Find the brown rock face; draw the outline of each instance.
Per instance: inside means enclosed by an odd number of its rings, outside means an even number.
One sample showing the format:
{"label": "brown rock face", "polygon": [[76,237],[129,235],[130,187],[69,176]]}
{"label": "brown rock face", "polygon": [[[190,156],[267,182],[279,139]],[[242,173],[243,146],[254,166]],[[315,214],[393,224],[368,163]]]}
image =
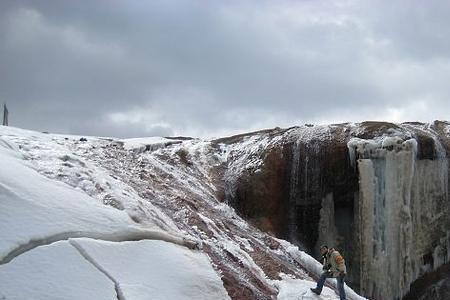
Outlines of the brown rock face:
{"label": "brown rock face", "polygon": [[[228,195],[227,201],[235,207],[241,215],[261,229],[274,234],[275,236],[295,242],[308,252],[317,255],[318,243],[333,243],[345,253],[352,253],[353,239],[352,233],[354,224],[353,216],[355,194],[358,190],[358,179],[356,169],[350,164],[347,146],[347,138],[344,126],[336,126],[331,132],[327,132],[326,136],[315,137],[314,133],[317,129],[309,127],[302,129],[308,131],[308,139],[297,139],[295,135],[286,137],[276,146],[263,149],[260,155],[263,160],[262,166],[255,172],[245,170],[234,185],[236,192],[232,195]],[[322,203],[331,194],[331,200],[336,208],[331,219],[336,220],[333,230],[338,234],[331,240],[319,239]],[[352,265],[351,259],[348,265]]]}
{"label": "brown rock face", "polygon": [[[344,254],[349,272],[347,280],[354,289],[373,299],[392,299],[400,297],[406,293],[410,283],[429,269],[430,262],[423,257],[436,255],[440,258],[431,263],[431,268],[435,268],[448,260],[448,231],[444,230],[450,222],[450,217],[440,216],[433,219],[430,215],[438,212],[432,207],[438,207],[450,215],[450,205],[448,197],[448,155],[450,147],[449,123],[436,121],[432,124],[413,123],[397,124],[378,122],[366,122],[355,125],[345,124],[325,126],[292,128],[286,131],[277,130],[265,132],[266,137],[277,142],[264,144],[255,155],[263,162],[256,168],[243,166],[237,179],[225,181],[226,188],[225,198],[242,216],[261,229],[294,243],[317,257],[319,244],[335,245]],[[385,283],[372,283],[366,276],[366,272],[389,272],[385,268],[391,268],[391,263],[387,262],[377,271],[367,255],[374,255],[374,261],[381,251],[393,251],[392,255],[404,261],[405,267],[400,269],[408,274],[403,277],[390,278],[384,274]],[[351,162],[349,141],[356,140],[365,149],[355,148],[355,162]],[[414,165],[411,170],[403,153],[412,153]],[[390,191],[395,185],[392,180],[404,183],[394,196]],[[230,144],[245,141],[245,136],[229,140]],[[414,140],[418,148],[401,143]],[[360,174],[361,170],[374,170],[372,175]],[[390,230],[398,224],[402,224],[393,236]],[[398,212],[388,213],[389,208],[400,207]],[[384,244],[386,238],[393,240],[391,247]],[[386,201],[403,201],[397,204],[386,204]],[[385,285],[389,291],[383,295],[381,291]],[[439,248],[443,255],[433,254]],[[442,177],[435,180],[429,178],[435,176]],[[400,138],[396,143],[391,141],[395,138]],[[444,170],[436,173],[436,168]]]}
{"label": "brown rock face", "polygon": [[227,199],[246,219],[264,231],[272,233],[279,237],[283,237],[287,231],[285,219],[286,211],[288,207],[284,200],[287,198],[289,191],[286,183],[289,179],[289,161],[284,153],[284,148],[273,149],[269,152],[265,153],[264,164],[262,168],[259,172],[253,174],[248,172],[244,173],[237,184],[235,197],[231,199]]}

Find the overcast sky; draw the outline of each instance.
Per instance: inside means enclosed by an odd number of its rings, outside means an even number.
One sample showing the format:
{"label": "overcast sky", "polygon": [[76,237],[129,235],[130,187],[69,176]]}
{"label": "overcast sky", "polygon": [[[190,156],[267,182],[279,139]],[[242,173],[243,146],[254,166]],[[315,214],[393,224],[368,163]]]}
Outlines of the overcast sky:
{"label": "overcast sky", "polygon": [[450,1],[334,1],[230,1],[182,0],[172,1],[114,0],[92,1],[10,1],[0,0],[0,102],[6,102],[10,112],[10,125],[34,130],[91,135],[127,137],[162,135],[219,136],[278,126],[283,127],[312,123],[316,124],[370,120],[407,121],[450,120]]}

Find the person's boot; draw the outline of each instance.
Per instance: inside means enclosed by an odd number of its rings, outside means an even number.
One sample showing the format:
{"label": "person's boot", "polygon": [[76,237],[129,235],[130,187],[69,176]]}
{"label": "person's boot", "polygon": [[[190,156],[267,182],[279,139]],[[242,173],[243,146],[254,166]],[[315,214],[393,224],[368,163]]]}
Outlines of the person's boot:
{"label": "person's boot", "polygon": [[318,295],[320,295],[321,292],[316,288],[310,288],[310,290],[314,293]]}

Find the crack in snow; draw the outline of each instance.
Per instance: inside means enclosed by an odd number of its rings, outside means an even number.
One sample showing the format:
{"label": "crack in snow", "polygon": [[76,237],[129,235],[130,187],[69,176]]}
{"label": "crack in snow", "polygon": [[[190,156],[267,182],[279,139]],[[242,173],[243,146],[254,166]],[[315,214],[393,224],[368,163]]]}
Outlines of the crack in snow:
{"label": "crack in snow", "polygon": [[159,231],[141,230],[137,230],[135,231],[127,231],[111,233],[76,231],[66,232],[60,233],[40,239],[31,239],[28,243],[20,245],[4,256],[0,261],[0,265],[2,265],[10,262],[17,257],[38,247],[52,244],[59,241],[72,239],[73,238],[89,238],[99,240],[115,242],[150,240],[159,240],[187,247],[187,248],[194,249],[200,247],[196,241],[189,240],[185,238],[172,235],[168,233]]}
{"label": "crack in snow", "polygon": [[76,241],[69,239],[68,241],[70,245],[72,245],[80,254],[84,259],[90,263],[102,273],[111,280],[114,284],[117,297],[118,300],[126,300],[122,290],[121,290],[119,282],[110,274],[97,262],[96,263],[95,259],[90,256],[85,249],[83,249],[81,245],[76,242]]}

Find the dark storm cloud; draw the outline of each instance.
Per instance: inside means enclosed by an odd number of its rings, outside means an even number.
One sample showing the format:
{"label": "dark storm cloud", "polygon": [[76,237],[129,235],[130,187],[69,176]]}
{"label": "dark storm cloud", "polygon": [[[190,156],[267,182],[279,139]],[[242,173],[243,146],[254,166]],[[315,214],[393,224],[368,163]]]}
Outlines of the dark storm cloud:
{"label": "dark storm cloud", "polygon": [[0,100],[7,101],[11,112],[10,122],[15,126],[61,132],[116,136],[165,135],[218,135],[275,126],[286,126],[306,122],[358,121],[365,119],[384,119],[398,121],[409,119],[431,120],[435,118],[446,118],[449,109],[446,79],[450,73],[448,32],[450,28],[442,2],[431,3],[425,7],[419,2],[378,2],[374,4],[346,1],[333,4],[317,1],[107,1],[1,1],[0,6]]}

